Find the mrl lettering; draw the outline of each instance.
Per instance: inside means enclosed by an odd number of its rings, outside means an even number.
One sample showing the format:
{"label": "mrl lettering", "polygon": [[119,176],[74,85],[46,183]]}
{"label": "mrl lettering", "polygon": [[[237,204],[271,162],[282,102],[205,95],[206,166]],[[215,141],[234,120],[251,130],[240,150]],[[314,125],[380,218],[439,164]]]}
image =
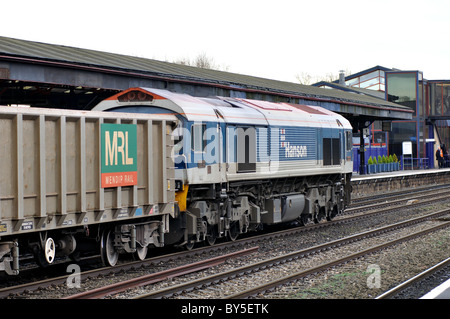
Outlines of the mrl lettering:
{"label": "mrl lettering", "polygon": [[133,158],[129,156],[128,149],[129,145],[128,140],[128,132],[117,131],[113,131],[113,135],[111,140],[110,131],[105,131],[105,166],[114,165],[118,165],[119,153],[121,160],[121,165],[133,165]]}

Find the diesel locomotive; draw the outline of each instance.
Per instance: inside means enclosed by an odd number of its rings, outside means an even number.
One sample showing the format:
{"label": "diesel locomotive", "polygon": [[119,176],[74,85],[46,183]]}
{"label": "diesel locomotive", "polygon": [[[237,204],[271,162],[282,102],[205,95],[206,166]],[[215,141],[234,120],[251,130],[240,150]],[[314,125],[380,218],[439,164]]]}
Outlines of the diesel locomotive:
{"label": "diesel locomotive", "polygon": [[317,223],[324,219],[330,220],[345,209],[350,202],[352,165],[352,127],[344,117],[321,107],[227,97],[199,98],[158,89],[132,88],[112,97],[96,106],[93,110],[133,113],[158,114],[168,114],[176,116],[179,121],[173,133],[174,147],[172,157],[174,161],[177,217],[171,219],[170,232],[165,237],[166,242],[180,243],[190,248],[197,242],[205,241],[213,245],[217,238],[226,237],[234,241],[239,234],[260,229],[265,225],[292,222],[303,224],[313,221]]}

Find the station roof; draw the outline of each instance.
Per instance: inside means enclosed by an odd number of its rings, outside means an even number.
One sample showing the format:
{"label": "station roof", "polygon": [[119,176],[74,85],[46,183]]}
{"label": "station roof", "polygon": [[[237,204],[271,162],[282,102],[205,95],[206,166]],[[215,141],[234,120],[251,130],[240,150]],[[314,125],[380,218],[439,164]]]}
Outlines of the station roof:
{"label": "station roof", "polygon": [[[50,82],[43,74],[42,79],[38,78],[34,75],[32,80],[21,77],[22,72],[14,72],[9,64],[3,63],[14,63],[88,71],[116,76],[123,76],[149,79],[195,85],[211,86],[230,90],[264,94],[313,101],[336,103],[348,106],[355,106],[360,110],[364,108],[371,109],[370,114],[377,116],[374,112],[385,111],[380,117],[385,117],[389,119],[410,119],[412,112],[409,108],[368,95],[338,90],[325,89],[312,86],[257,77],[235,73],[200,68],[144,58],[78,48],[10,38],[0,36],[0,81],[11,80],[16,81],[32,81],[43,83]],[[88,81],[71,78],[69,83],[59,83],[62,84],[76,86],[84,86]],[[99,88],[106,90],[120,90],[127,89],[127,87],[116,87],[108,83]],[[347,109],[341,112],[355,113],[353,108]],[[0,82],[0,105],[2,102],[2,88]],[[133,82],[130,86],[136,86]],[[58,79],[62,76],[54,77]]]}
{"label": "station roof", "polygon": [[360,88],[352,87],[346,85],[340,84],[336,82],[320,81],[320,82],[313,84],[313,86],[320,87],[321,87],[325,86],[330,88],[344,91],[357,94],[361,94],[370,96],[385,100],[384,99],[385,95],[385,92],[383,92],[375,90]]}

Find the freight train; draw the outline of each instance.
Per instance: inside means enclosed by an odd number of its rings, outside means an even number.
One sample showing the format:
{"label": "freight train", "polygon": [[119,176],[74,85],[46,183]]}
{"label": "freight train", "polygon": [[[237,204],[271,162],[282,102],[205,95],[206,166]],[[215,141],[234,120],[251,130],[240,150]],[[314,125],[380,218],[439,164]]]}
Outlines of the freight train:
{"label": "freight train", "polygon": [[351,198],[352,148],[352,127],[344,117],[321,107],[226,97],[201,98],[154,88],[130,88],[107,99],[88,112],[57,110],[0,108],[0,131],[3,137],[0,164],[4,174],[0,178],[0,270],[17,275],[19,268],[19,250],[33,253],[41,265],[51,264],[57,256],[69,256],[76,259],[82,249],[97,247],[105,265],[115,265],[121,253],[133,253],[142,260],[146,257],[149,248],[177,245],[191,249],[196,243],[203,242],[212,245],[220,238],[235,240],[240,234],[261,230],[264,226],[293,222],[301,224],[330,220],[345,209]]}

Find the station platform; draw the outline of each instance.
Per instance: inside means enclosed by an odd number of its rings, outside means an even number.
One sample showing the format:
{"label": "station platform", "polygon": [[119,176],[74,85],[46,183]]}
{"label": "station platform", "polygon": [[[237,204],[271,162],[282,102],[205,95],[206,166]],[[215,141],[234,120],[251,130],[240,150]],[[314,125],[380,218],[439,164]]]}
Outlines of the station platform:
{"label": "station platform", "polygon": [[405,176],[413,176],[431,174],[439,174],[441,173],[446,174],[450,173],[450,168],[443,168],[439,169],[428,169],[406,170],[400,170],[396,171],[386,172],[371,174],[360,175],[357,173],[353,173],[352,177],[352,181],[358,181],[372,179],[388,178],[392,177]]}
{"label": "station platform", "polygon": [[450,168],[435,169],[402,170],[363,175],[356,174],[352,175],[351,181],[352,183],[352,198],[364,197],[370,194],[380,193],[394,191],[400,191],[403,189],[408,189],[426,186],[429,185],[439,185],[450,184]]}
{"label": "station platform", "polygon": [[450,279],[448,280],[432,290],[428,293],[420,298],[421,299],[450,299]]}

